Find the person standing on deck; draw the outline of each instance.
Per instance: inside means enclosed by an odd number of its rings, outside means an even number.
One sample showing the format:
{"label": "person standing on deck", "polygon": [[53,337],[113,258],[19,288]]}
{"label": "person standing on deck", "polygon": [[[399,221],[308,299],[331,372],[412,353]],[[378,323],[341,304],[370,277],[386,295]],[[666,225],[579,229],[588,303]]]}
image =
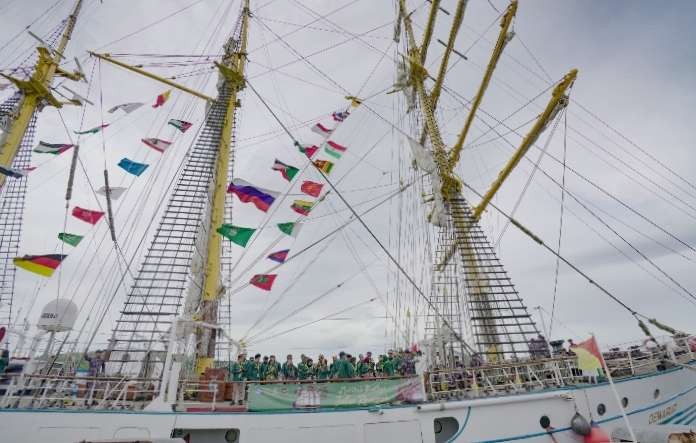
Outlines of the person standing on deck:
{"label": "person standing on deck", "polygon": [[320,354],[314,370],[317,380],[325,380],[331,377],[331,371],[327,362],[324,356]]}
{"label": "person standing on deck", "polygon": [[266,373],[268,369],[269,356],[264,356],[260,367],[259,380],[265,380],[266,378]]}
{"label": "person standing on deck", "polygon": [[285,380],[297,380],[297,367],[294,365],[292,355],[288,354],[286,361],[282,366],[282,375]]}
{"label": "person standing on deck", "polygon": [[338,358],[335,354],[332,357],[332,362],[329,366],[329,370],[330,372],[329,377],[331,378],[335,378],[338,368]]}
{"label": "person standing on deck", "polygon": [[302,354],[301,356],[301,360],[297,367],[297,371],[298,379],[301,380],[306,380],[309,378],[310,374],[310,369],[307,363],[308,359],[306,355]]}
{"label": "person standing on deck", "polygon": [[245,377],[247,381],[256,381],[260,380],[261,362],[261,354],[256,354],[253,359],[248,360],[245,365]]}
{"label": "person standing on deck", "polygon": [[355,374],[354,369],[350,361],[349,361],[345,352],[339,352],[339,359],[336,365],[337,366],[336,373],[336,378],[343,379],[353,378]]}
{"label": "person standing on deck", "polygon": [[274,381],[279,379],[280,374],[281,370],[281,366],[276,360],[275,355],[271,355],[268,361],[265,372],[264,376],[264,380],[269,381]]}
{"label": "person standing on deck", "polygon": [[244,376],[245,354],[241,352],[238,356],[236,361],[230,363],[228,369],[228,375],[232,382],[233,394],[232,403],[241,405],[243,403],[245,396]]}

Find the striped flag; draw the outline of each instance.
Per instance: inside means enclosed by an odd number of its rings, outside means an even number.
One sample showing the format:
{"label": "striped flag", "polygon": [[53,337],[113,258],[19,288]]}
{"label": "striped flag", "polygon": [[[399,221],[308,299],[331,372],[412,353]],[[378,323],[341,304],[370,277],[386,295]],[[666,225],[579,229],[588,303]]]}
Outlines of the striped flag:
{"label": "striped flag", "polygon": [[20,178],[25,177],[28,171],[24,170],[15,169],[7,166],[0,165],[0,174],[10,177],[15,178]]}
{"label": "striped flag", "polygon": [[348,148],[330,140],[326,142],[324,149],[327,154],[339,160],[346,151]]}
{"label": "striped flag", "polygon": [[228,187],[227,192],[237,195],[240,201],[247,203],[252,203],[261,211],[266,212],[278,197],[279,193],[255,186],[241,179],[234,179]]}
{"label": "striped flag", "polygon": [[315,166],[324,173],[328,175],[331,171],[334,165],[332,162],[325,160],[315,160],[314,163]]}
{"label": "striped flag", "polygon": [[47,143],[41,140],[38,145],[34,148],[34,152],[41,153],[45,153],[49,154],[58,155],[68,150],[75,146],[72,144],[55,144]]}
{"label": "striped flag", "polygon": [[26,255],[22,257],[13,258],[13,263],[18,267],[45,277],[50,277],[59,266],[63,260],[67,257],[67,255],[55,254],[49,254],[45,255]]}
{"label": "striped flag", "polygon": [[79,131],[73,131],[75,134],[80,135],[91,134],[95,134],[101,131],[105,128],[109,126],[109,124],[102,124],[98,126],[87,130]]}
{"label": "striped flag", "polygon": [[331,134],[333,131],[333,129],[330,129],[326,127],[320,123],[317,123],[317,124],[313,126],[311,130],[316,133],[323,136],[327,136]]}
{"label": "striped flag", "polygon": [[313,202],[302,200],[294,200],[291,207],[294,211],[304,216],[308,216],[313,206]]}

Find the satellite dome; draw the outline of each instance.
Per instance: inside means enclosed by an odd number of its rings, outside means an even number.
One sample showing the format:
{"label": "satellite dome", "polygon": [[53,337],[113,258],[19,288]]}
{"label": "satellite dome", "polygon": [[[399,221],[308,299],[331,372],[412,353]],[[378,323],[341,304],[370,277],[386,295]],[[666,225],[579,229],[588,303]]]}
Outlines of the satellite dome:
{"label": "satellite dome", "polygon": [[49,332],[63,332],[72,330],[77,318],[78,312],[78,306],[73,302],[66,299],[56,299],[46,304],[41,313],[37,326],[40,329]]}

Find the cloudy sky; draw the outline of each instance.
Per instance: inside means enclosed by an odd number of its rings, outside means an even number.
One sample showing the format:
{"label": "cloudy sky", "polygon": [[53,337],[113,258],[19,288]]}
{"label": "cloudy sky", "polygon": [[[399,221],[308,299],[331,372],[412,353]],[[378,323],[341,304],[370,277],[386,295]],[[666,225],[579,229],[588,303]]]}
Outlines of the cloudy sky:
{"label": "cloudy sky", "polygon": [[[561,254],[638,311],[684,330],[691,330],[695,306],[694,260],[696,203],[693,109],[694,33],[689,21],[696,11],[693,2],[595,2],[541,0],[521,3],[515,24],[516,36],[505,50],[457,170],[464,181],[480,192],[486,189],[549,97],[548,87],[573,67],[579,70],[566,121],[543,135],[494,200],[507,213],[520,201],[516,217],[555,248],[558,240],[561,191],[540,171],[523,192],[540,152],[552,134],[539,168],[559,182],[564,171],[550,156],[561,159],[566,145],[566,186],[578,201],[567,195]],[[19,270],[15,310],[33,322],[41,305],[57,297],[70,297],[82,308],[77,330],[87,321],[81,342],[99,325],[95,343],[104,345],[150,238],[171,182],[193,140],[195,129],[182,136],[165,123],[170,117],[187,119],[199,127],[205,111],[202,101],[175,91],[165,108],[154,110],[148,106],[125,117],[105,113],[112,105],[134,101],[150,102],[167,87],[87,57],[86,50],[108,52],[212,95],[217,81],[211,64],[236,22],[240,2],[224,0],[87,1],[65,58],[78,57],[91,82],[69,86],[88,96],[95,106],[41,112],[37,139],[53,142],[75,141],[73,130],[111,123],[103,135],[80,138],[82,160],[72,204],[95,209],[104,204],[91,191],[101,185],[105,166],[113,182],[130,190],[116,205],[116,230],[129,267],[116,261],[104,222],[92,228],[66,216],[64,194],[70,155],[48,158],[35,155],[20,255],[61,251],[55,235],[64,230],[87,236],[50,281]],[[424,305],[407,282],[400,278],[376,242],[356,223],[283,266],[271,294],[243,286],[252,274],[270,269],[272,262],[256,259],[270,248],[300,250],[349,219],[350,213],[334,194],[314,210],[297,242],[280,236],[273,224],[296,219],[289,205],[299,191],[269,169],[275,158],[302,168],[307,164],[261,101],[248,87],[243,93],[235,151],[235,176],[289,195],[267,216],[248,205],[234,204],[234,224],[263,228],[248,249],[232,247],[231,316],[233,338],[247,337],[251,350],[277,353],[333,353],[340,349],[382,351],[410,329],[422,336]],[[348,93],[370,98],[337,131],[334,138],[350,150],[331,175],[350,204],[363,211],[414,179],[402,132],[412,132],[414,117],[406,114],[402,96],[387,93],[395,75],[395,62],[404,49],[392,41],[394,1],[252,0],[248,80],[300,142],[318,142],[308,127],[319,120],[328,125],[332,111],[345,107]],[[498,31],[498,15],[507,5],[501,0],[470,0],[456,46],[468,59],[455,57],[440,104],[439,118],[446,143],[452,144],[464,121]],[[570,269],[560,265],[552,336],[580,338],[594,331],[603,342],[622,342],[641,338],[632,317]],[[364,216],[368,225],[427,293],[426,208],[416,186]],[[0,67],[4,72],[22,64],[34,42],[21,31],[29,24],[36,34],[48,36],[69,12],[69,0],[9,0],[0,5]],[[555,258],[510,226],[500,240],[499,253],[529,308],[542,306],[548,323],[554,299]],[[124,156],[151,164],[149,171],[136,179],[114,166]],[[505,228],[505,219],[491,209],[483,218],[484,229],[495,242]],[[172,149],[162,156],[138,143],[143,136],[174,140]],[[422,31],[429,5],[411,0],[418,35]],[[434,37],[446,41],[452,15],[439,14]],[[443,48],[433,39],[426,67],[436,73]],[[443,7],[452,14],[457,2],[444,0]],[[310,170],[301,179],[319,179]],[[287,332],[329,315],[325,320]],[[413,313],[408,326],[405,311]],[[126,285],[117,285],[124,273]]]}

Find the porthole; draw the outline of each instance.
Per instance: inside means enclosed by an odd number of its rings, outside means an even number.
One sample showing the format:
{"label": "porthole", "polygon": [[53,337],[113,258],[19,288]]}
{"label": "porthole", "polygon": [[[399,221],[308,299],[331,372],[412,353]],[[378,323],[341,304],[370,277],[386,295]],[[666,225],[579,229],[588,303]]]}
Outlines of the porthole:
{"label": "porthole", "polygon": [[660,396],[660,391],[659,389],[655,389],[654,393],[653,394],[654,399],[658,399]]}
{"label": "porthole", "polygon": [[544,416],[541,416],[539,421],[540,425],[543,429],[547,429],[549,428],[551,424],[550,419],[547,415],[542,415]]}
{"label": "porthole", "polygon": [[605,414],[606,412],[606,406],[602,403],[601,403],[597,405],[597,413],[601,416]]}
{"label": "porthole", "polygon": [[627,397],[623,397],[621,401],[621,403],[623,407],[624,408],[628,407],[629,401]]}
{"label": "porthole", "polygon": [[237,429],[230,429],[226,431],[225,436],[225,441],[228,443],[237,443],[239,439],[239,430]]}

